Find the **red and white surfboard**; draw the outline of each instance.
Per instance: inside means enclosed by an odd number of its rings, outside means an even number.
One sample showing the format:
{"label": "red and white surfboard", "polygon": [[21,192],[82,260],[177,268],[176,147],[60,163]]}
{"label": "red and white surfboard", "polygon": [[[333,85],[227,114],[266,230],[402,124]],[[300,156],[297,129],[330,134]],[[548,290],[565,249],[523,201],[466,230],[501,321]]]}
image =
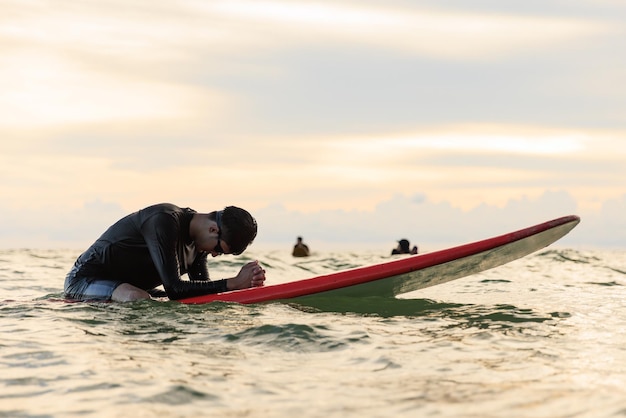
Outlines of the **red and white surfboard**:
{"label": "red and white surfboard", "polygon": [[580,218],[574,215],[570,215],[495,237],[433,252],[410,256],[373,265],[350,269],[297,281],[183,299],[179,301],[188,304],[200,304],[218,301],[248,304],[280,300],[295,300],[321,294],[325,296],[352,296],[357,297],[372,296],[391,297],[443,283],[493,268],[528,255],[549,245],[563,237],[580,222]]}

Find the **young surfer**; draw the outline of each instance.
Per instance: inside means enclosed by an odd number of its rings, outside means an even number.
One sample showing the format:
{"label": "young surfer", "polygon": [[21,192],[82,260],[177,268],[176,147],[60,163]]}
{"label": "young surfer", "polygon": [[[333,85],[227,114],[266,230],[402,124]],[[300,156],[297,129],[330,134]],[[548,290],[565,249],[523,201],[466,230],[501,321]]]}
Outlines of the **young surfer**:
{"label": "young surfer", "polygon": [[[256,260],[243,266],[235,277],[214,281],[209,280],[207,261],[208,253],[214,257],[224,254],[241,255],[257,235],[257,221],[245,210],[231,205],[221,210],[208,213],[199,213],[189,208],[181,208],[173,204],[165,203],[151,206],[130,214],[118,221],[106,230],[103,235],[82,254],[78,258],[66,278],[64,287],[65,297],[76,300],[94,300],[129,301],[150,298],[156,287],[163,285],[165,292],[170,299],[178,299],[251,287],[263,286],[265,279],[265,271]],[[188,275],[188,281],[181,278],[184,273]]]}

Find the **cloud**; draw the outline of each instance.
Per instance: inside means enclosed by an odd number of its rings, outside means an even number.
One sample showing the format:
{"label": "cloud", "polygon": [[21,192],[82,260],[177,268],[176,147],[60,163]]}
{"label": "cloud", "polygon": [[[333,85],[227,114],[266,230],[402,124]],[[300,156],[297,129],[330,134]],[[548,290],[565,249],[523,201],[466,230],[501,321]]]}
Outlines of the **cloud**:
{"label": "cloud", "polygon": [[95,200],[74,209],[69,210],[65,207],[58,207],[49,206],[44,209],[38,208],[22,208],[18,209],[0,206],[0,217],[3,221],[0,227],[0,248],[80,248],[96,239],[111,224],[126,214],[120,206],[114,203]]}
{"label": "cloud", "polygon": [[[581,216],[582,222],[572,233],[560,241],[559,245],[584,247],[622,247],[626,245],[626,228],[623,215],[626,205],[626,195],[607,201],[599,212],[581,212],[574,198],[565,190],[546,191],[537,198],[524,197],[510,200],[502,207],[485,204],[466,210],[453,206],[448,202],[434,202],[421,192],[410,195],[395,194],[392,198],[379,202],[373,210],[333,209],[304,212],[286,209],[283,205],[275,204],[251,211],[259,223],[259,233],[254,247],[269,249],[287,248],[297,235],[302,235],[316,250],[349,249],[361,249],[385,250],[392,248],[398,239],[406,238],[426,251],[469,242],[509,232],[562,216],[576,214]],[[72,210],[59,207],[47,207],[44,213],[39,209],[12,209],[5,206],[0,207],[0,217],[4,220],[0,229],[0,248],[30,247],[35,248],[84,248],[90,244],[111,224],[129,212],[116,203],[94,200]],[[207,208],[193,207],[200,211],[213,210],[220,205]],[[139,205],[130,211],[139,210]]]}
{"label": "cloud", "polygon": [[161,124],[166,120],[192,120],[197,117],[198,109],[215,113],[227,105],[228,100],[223,93],[206,89],[193,88],[187,85],[147,80],[137,74],[109,74],[81,67],[46,52],[32,51],[4,55],[0,62],[0,88],[5,92],[0,99],[0,107],[3,111],[0,127],[6,130],[19,128],[28,131],[50,126],[84,125],[88,123],[138,121],[159,120]]}
{"label": "cloud", "polygon": [[306,214],[287,210],[280,206],[269,207],[255,212],[260,226],[259,241],[267,245],[271,243],[274,247],[294,239],[298,235],[304,236],[307,241],[323,248],[356,248],[391,249],[399,238],[406,238],[415,244],[419,244],[423,251],[431,250],[449,245],[456,245],[509,232],[566,215],[579,214],[584,219],[580,226],[562,241],[562,245],[587,246],[626,245],[626,234],[608,229],[617,225],[607,222],[600,231],[592,229],[592,225],[597,224],[598,215],[580,213],[575,200],[566,191],[547,191],[536,199],[524,198],[510,200],[503,208],[484,204],[467,211],[454,207],[447,202],[435,202],[427,200],[420,194],[412,196],[400,195],[379,203],[373,211],[341,210],[327,210]]}
{"label": "cloud", "polygon": [[[120,213],[163,200],[199,208],[235,204],[266,213],[269,220],[296,226],[305,225],[315,234],[323,224],[338,232],[323,239],[370,238],[360,235],[364,224],[379,223],[388,216],[427,219],[439,226],[429,239],[452,240],[461,231],[487,232],[482,218],[523,216],[521,206],[540,217],[550,212],[545,193],[568,193],[586,216],[585,225],[620,225],[587,214],[617,216],[624,187],[626,85],[621,82],[626,64],[626,55],[616,53],[623,46],[623,8],[614,3],[574,0],[565,7],[539,2],[504,3],[488,0],[476,5],[461,1],[379,2],[274,2],[181,0],[177,2],[128,3],[116,0],[44,3],[7,0],[0,14],[0,138],[0,185],[6,217],[26,229],[25,237],[36,233],[19,214],[43,220],[39,233],[55,237],[44,224],[64,221],[87,202],[114,202]],[[398,236],[402,226],[389,224],[386,228]],[[430,226],[419,224],[415,240]],[[376,236],[377,243],[399,237]],[[10,234],[5,241],[15,243],[20,237]]]}
{"label": "cloud", "polygon": [[[347,67],[340,60],[332,59],[332,51],[368,50],[367,55],[379,60],[392,53],[396,62],[404,53],[464,60],[476,55],[512,54],[521,49],[536,51],[564,41],[611,33],[611,24],[583,19],[479,13],[396,7],[358,6],[350,3],[217,1],[211,2],[185,1],[175,7],[160,3],[148,8],[108,1],[82,4],[63,3],[51,10],[31,4],[27,6],[10,2],[0,35],[0,42],[7,47],[0,63],[0,86],[4,93],[0,107],[5,115],[2,125],[28,127],[40,125],[129,120],[194,118],[202,108],[204,116],[224,109],[238,96],[232,88],[228,94],[217,87],[225,77],[247,77],[251,83],[275,81],[291,86],[289,79],[299,83],[293,71],[304,74],[296,62],[288,64],[272,52],[294,54],[304,51],[314,57],[323,49],[326,58],[311,67],[319,75],[320,62],[334,62],[334,66]],[[367,79],[367,62],[357,61]],[[259,48],[265,48],[265,58],[261,58]],[[419,61],[410,65],[416,71]]]}
{"label": "cloud", "polygon": [[626,244],[626,194],[614,199],[610,199],[604,202],[598,215],[589,219],[589,226],[586,230],[587,238],[590,242],[602,243],[604,245],[617,248],[624,248]]}
{"label": "cloud", "polygon": [[564,190],[545,191],[538,199],[525,197],[510,200],[503,208],[485,204],[467,211],[454,207],[448,202],[433,202],[418,194],[414,196],[398,195],[379,203],[373,211],[339,210],[326,210],[308,214],[287,210],[279,206],[268,207],[255,213],[262,229],[259,243],[275,248],[282,243],[294,239],[296,235],[302,235],[310,242],[324,248],[350,248],[391,249],[397,239],[406,238],[421,247],[425,251],[468,242],[497,235],[566,215],[577,214],[582,218],[581,224],[557,245],[585,248],[604,247],[623,248],[626,243],[626,231],[623,214],[626,207],[626,195],[607,201],[600,212],[581,211],[573,197]]}
{"label": "cloud", "polygon": [[[199,9],[219,16],[246,22],[250,25],[263,25],[255,32],[257,44],[259,37],[272,37],[268,45],[292,45],[306,43],[346,42],[433,56],[457,59],[485,55],[508,53],[523,48],[542,48],[549,44],[607,32],[607,26],[587,20],[499,14],[461,13],[424,8],[420,9],[389,5],[384,8],[345,3],[341,4],[316,2],[239,1],[213,2]],[[290,36],[282,36],[281,32],[289,32]]]}

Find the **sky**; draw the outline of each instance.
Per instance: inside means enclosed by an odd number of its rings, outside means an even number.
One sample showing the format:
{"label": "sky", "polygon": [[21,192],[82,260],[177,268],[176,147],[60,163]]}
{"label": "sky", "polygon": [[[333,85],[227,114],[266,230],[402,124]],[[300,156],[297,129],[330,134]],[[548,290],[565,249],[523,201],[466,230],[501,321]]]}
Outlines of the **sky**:
{"label": "sky", "polygon": [[621,0],[531,0],[503,2],[498,0],[232,1],[192,0],[0,0],[0,248],[81,248],[90,245],[113,221],[152,203],[169,202],[205,213],[231,204],[248,209],[259,222],[258,247],[290,248],[300,234],[314,251],[335,248],[392,248],[401,237],[426,249],[483,239],[570,214],[580,215],[582,223],[560,242],[567,246],[626,248],[626,3]]}

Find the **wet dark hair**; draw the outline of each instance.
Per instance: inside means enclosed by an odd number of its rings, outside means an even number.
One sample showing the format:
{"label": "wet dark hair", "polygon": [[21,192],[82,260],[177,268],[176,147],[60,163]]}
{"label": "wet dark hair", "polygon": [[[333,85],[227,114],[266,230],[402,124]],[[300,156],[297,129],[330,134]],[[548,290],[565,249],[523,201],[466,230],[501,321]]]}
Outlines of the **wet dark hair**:
{"label": "wet dark hair", "polygon": [[410,245],[409,241],[405,239],[402,239],[398,241],[399,245],[402,250],[403,251],[408,252],[406,253],[410,252]]}
{"label": "wet dark hair", "polygon": [[233,206],[226,206],[222,212],[221,217],[221,237],[228,245],[232,254],[239,255],[245,251],[248,246],[253,242],[257,234],[257,223],[250,213],[243,209]]}

